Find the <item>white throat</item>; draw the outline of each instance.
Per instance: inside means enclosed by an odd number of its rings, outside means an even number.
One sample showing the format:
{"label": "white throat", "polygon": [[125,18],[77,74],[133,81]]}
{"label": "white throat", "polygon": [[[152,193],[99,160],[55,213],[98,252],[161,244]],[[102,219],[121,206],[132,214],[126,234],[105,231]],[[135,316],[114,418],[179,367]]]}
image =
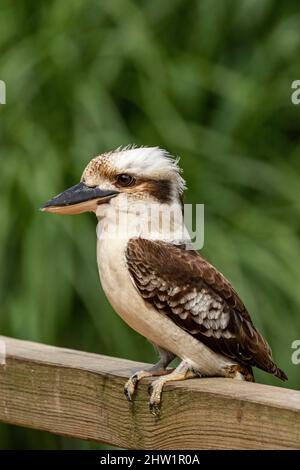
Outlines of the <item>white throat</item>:
{"label": "white throat", "polygon": [[127,242],[130,238],[137,237],[154,240],[161,240],[172,243],[185,241],[190,243],[190,237],[187,229],[184,223],[181,204],[176,201],[170,204],[162,204],[152,200],[129,200],[119,196],[109,204],[100,205],[96,213],[98,219],[97,236],[99,241],[117,240]]}

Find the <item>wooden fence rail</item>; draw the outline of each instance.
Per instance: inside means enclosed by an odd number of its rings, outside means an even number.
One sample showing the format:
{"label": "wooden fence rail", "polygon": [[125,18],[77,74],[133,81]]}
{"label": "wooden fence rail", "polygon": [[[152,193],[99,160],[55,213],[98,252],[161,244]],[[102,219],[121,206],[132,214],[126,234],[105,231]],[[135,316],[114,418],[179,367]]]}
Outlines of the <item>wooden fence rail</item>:
{"label": "wooden fence rail", "polygon": [[197,379],[167,385],[164,390],[162,409],[160,418],[151,415],[148,409],[147,380],[141,383],[133,406],[128,403],[123,394],[124,381],[132,372],[146,365],[131,361],[1,337],[6,347],[6,363],[0,366],[0,421],[25,427],[48,431],[57,434],[106,443],[124,448],[147,449],[300,449],[300,392],[281,388],[252,383],[246,383],[223,378]]}

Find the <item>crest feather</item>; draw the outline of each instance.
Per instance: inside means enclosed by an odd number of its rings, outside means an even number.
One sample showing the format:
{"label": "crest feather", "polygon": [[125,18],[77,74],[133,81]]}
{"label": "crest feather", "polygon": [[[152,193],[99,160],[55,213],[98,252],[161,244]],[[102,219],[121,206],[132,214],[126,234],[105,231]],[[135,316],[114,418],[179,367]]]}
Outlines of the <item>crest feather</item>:
{"label": "crest feather", "polygon": [[182,194],[186,187],[185,181],[181,175],[182,171],[179,165],[180,157],[174,157],[167,151],[158,147],[138,147],[134,145],[130,145],[125,147],[120,147],[115,150],[105,154],[113,166],[120,172],[130,172],[137,175],[142,175],[145,177],[161,179],[166,178],[174,181],[180,194]]}

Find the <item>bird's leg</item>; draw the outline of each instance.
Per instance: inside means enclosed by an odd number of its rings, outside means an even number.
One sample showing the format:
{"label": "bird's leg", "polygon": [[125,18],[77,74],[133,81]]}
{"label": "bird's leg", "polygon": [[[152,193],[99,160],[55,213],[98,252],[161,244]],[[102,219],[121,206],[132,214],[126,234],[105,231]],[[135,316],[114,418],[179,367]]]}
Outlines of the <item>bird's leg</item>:
{"label": "bird's leg", "polygon": [[157,347],[160,357],[159,361],[148,370],[142,370],[135,373],[129,378],[124,387],[124,393],[127,399],[127,400],[131,402],[138,383],[142,379],[148,377],[158,376],[168,374],[173,371],[165,369],[175,357],[173,353],[166,351],[161,348]]}
{"label": "bird's leg", "polygon": [[185,361],[182,361],[177,368],[172,371],[168,376],[160,378],[152,382],[148,389],[150,396],[149,406],[150,408],[150,412],[155,415],[159,415],[160,409],[162,391],[165,384],[171,381],[179,381],[198,376],[201,374],[195,372],[191,367],[192,366]]}

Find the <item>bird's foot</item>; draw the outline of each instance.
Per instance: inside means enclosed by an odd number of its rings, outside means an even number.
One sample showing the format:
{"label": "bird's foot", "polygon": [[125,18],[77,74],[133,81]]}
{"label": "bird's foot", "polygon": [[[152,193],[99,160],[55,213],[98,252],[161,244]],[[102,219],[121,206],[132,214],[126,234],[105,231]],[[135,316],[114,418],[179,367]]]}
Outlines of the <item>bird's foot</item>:
{"label": "bird's foot", "polygon": [[128,379],[128,380],[125,384],[124,389],[124,393],[126,397],[129,402],[132,402],[133,397],[137,387],[138,381],[145,377],[149,376],[147,371],[140,371],[135,373]]}
{"label": "bird's foot", "polygon": [[200,375],[191,369],[190,365],[186,362],[182,361],[177,368],[173,370],[170,374],[164,377],[157,379],[150,384],[148,388],[148,392],[150,396],[149,404],[149,408],[151,413],[156,416],[160,415],[161,400],[163,388],[166,383],[173,381],[179,381],[194,377]]}
{"label": "bird's foot", "polygon": [[238,380],[254,382],[254,378],[253,373],[251,368],[238,364],[228,367],[226,372],[227,374],[226,376],[233,379]]}
{"label": "bird's foot", "polygon": [[149,409],[151,413],[155,416],[160,416],[161,399],[163,386],[165,382],[162,382],[161,379],[156,379],[153,383],[149,385],[148,390],[149,396],[150,394],[149,405]]}
{"label": "bird's foot", "polygon": [[135,393],[138,383],[141,379],[148,377],[153,377],[162,375],[167,374],[168,374],[173,370],[160,369],[156,369],[155,366],[154,367],[147,371],[142,370],[135,373],[129,378],[124,387],[124,393],[128,401],[131,402]]}

